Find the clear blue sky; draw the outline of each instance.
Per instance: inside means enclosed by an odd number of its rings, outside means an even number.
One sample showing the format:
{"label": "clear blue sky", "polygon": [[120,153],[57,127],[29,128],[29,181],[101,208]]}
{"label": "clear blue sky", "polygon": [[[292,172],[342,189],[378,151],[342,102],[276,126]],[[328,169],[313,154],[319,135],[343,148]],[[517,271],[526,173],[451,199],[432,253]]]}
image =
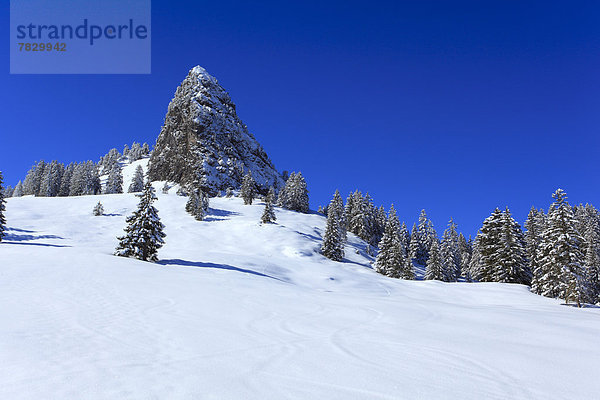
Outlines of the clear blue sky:
{"label": "clear blue sky", "polygon": [[[336,187],[345,195],[354,188],[370,192],[377,204],[395,204],[401,218],[411,225],[423,207],[427,210],[440,234],[451,215],[466,234],[474,234],[494,208],[509,206],[522,224],[531,205],[547,208],[554,188],[564,187],[573,203],[590,202],[600,206],[599,168],[600,128],[600,2],[439,1],[386,2],[242,2],[200,1],[196,2],[152,1],[152,75],[132,75],[9,75],[8,28],[1,30],[0,47],[4,60],[0,81],[0,106],[2,119],[0,167],[8,184],[16,184],[35,160],[96,160],[111,148],[135,141],[154,143],[176,87],[194,65],[204,66],[230,92],[240,115],[280,170],[301,170],[309,184],[312,207],[327,203]],[[3,2],[0,26],[9,27],[8,2]]]}

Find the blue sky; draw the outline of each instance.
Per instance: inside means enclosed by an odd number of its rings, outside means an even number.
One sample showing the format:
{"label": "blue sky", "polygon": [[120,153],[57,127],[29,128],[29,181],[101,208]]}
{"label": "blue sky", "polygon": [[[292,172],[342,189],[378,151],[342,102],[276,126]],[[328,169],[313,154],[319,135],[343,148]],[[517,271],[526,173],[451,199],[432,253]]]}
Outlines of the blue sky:
{"label": "blue sky", "polygon": [[[154,0],[152,6],[152,75],[9,75],[8,29],[1,30],[0,49],[5,58],[0,79],[0,108],[3,114],[0,167],[8,184],[15,184],[36,160],[80,161],[97,159],[111,148],[135,141],[154,143],[175,89],[193,65],[203,65],[230,92],[240,116],[280,170],[301,170],[307,179],[313,207],[327,203],[336,187],[345,195],[354,188],[370,192],[378,205],[394,203],[401,218],[411,225],[425,207],[440,234],[451,215],[465,234],[474,234],[495,207],[509,207],[522,224],[531,205],[547,208],[556,187],[565,188],[572,203],[590,202],[600,206],[599,168],[600,128],[600,5],[596,2],[439,2],[425,1],[403,2],[174,2]],[[3,3],[0,25],[9,26],[8,2]]]}

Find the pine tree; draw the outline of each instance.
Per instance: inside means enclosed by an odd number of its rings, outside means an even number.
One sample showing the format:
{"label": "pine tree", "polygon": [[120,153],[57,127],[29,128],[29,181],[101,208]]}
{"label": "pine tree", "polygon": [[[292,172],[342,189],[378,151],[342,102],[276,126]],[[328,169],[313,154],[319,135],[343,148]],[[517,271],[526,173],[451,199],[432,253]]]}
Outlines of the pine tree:
{"label": "pine tree", "polygon": [[482,282],[493,282],[495,278],[495,270],[499,262],[498,258],[502,244],[501,240],[503,224],[503,215],[499,208],[496,208],[490,217],[486,218],[476,238],[478,256],[476,260],[478,264],[472,266],[472,270],[473,278]]}
{"label": "pine tree", "polygon": [[137,195],[140,199],[137,209],[127,220],[126,234],[118,238],[120,242],[114,255],[126,257],[133,257],[145,261],[158,261],[157,254],[158,250],[164,243],[164,226],[160,221],[157,210],[152,204],[156,198],[152,184],[148,181],[145,185],[144,190],[141,194]]}
{"label": "pine tree", "polygon": [[96,206],[94,207],[93,211],[93,215],[96,216],[101,216],[104,214],[104,210],[103,206],[101,202],[98,202]]}
{"label": "pine tree", "polygon": [[4,197],[3,176],[1,170],[0,173],[0,243],[4,237],[5,237],[7,228],[6,225],[5,209],[6,210],[5,204],[6,202]]}
{"label": "pine tree", "polygon": [[585,280],[583,268],[583,255],[581,249],[583,240],[576,228],[577,222],[574,217],[573,210],[566,199],[566,194],[562,189],[558,189],[553,195],[554,201],[549,209],[546,227],[542,235],[542,242],[540,246],[540,276],[536,278],[539,283],[542,295],[549,297],[556,297],[575,302],[580,306],[586,295]]}
{"label": "pine tree", "polygon": [[425,275],[424,279],[429,280],[435,280],[444,281],[445,277],[445,269],[442,258],[440,252],[438,241],[434,240],[429,251],[429,257],[426,263]]}
{"label": "pine tree", "polygon": [[539,257],[541,255],[540,248],[542,240],[542,235],[545,228],[545,215],[543,211],[532,207],[529,212],[525,225],[526,231],[525,236],[526,254],[528,261],[528,267],[532,274],[531,291],[537,294],[541,294],[543,290],[538,279],[542,275]]}
{"label": "pine tree", "polygon": [[443,232],[440,252],[444,269],[445,281],[450,282],[456,282],[461,274],[460,267],[461,269],[461,262],[459,246],[459,238],[455,223],[451,217],[447,229]]}
{"label": "pine tree", "polygon": [[384,233],[379,245],[379,252],[376,258],[375,265],[376,271],[389,277],[405,279],[414,279],[414,271],[412,268],[412,264],[407,262],[406,253],[406,249],[403,248],[402,241],[400,237],[400,224],[394,206],[391,205]]}
{"label": "pine tree", "polygon": [[[337,191],[330,203],[329,208],[330,211],[327,216],[326,228],[323,236],[323,240],[321,248],[321,253],[328,258],[335,261],[342,261],[344,257],[344,229],[342,226],[343,221],[341,220],[336,197],[339,197],[339,192]],[[292,177],[290,176],[289,181]]]}
{"label": "pine tree", "polygon": [[470,270],[470,263],[471,259],[472,251],[471,245],[467,241],[462,233],[460,233],[458,243],[460,259],[460,264],[461,276],[468,282],[472,281]]}
{"label": "pine tree", "polygon": [[15,187],[15,188],[12,194],[12,197],[22,197],[23,195],[23,188],[22,183],[19,179],[19,181]]}
{"label": "pine tree", "polygon": [[512,217],[510,210],[507,208],[502,214],[502,224],[500,240],[500,244],[496,258],[497,262],[493,275],[493,281],[497,282],[512,283],[518,283],[526,285],[531,285],[531,273],[527,264],[524,235],[519,224]]}
{"label": "pine tree", "polygon": [[186,211],[192,215],[197,221],[202,221],[208,213],[209,207],[209,200],[208,196],[201,188],[200,184],[198,180],[197,180],[192,183],[191,187],[188,188],[189,196],[188,202],[187,202],[185,207]]}
{"label": "pine tree", "polygon": [[590,303],[596,303],[599,301],[600,293],[600,233],[598,229],[590,228],[586,230],[585,240],[586,244],[584,266],[587,290],[586,300]]}
{"label": "pine tree", "polygon": [[65,197],[70,195],[70,190],[71,192],[70,186],[75,167],[75,163],[71,163],[65,168],[61,181],[61,183],[58,195],[62,197]]}
{"label": "pine tree", "polygon": [[329,205],[326,206],[326,217],[333,213],[336,217],[335,218],[339,221],[339,225],[340,237],[343,243],[345,243],[347,239],[346,221],[346,217],[344,205],[342,198],[338,190],[336,189],[332,200]]}
{"label": "pine tree", "polygon": [[123,177],[121,169],[118,163],[112,165],[109,173],[106,185],[105,194],[114,194],[123,193]]}
{"label": "pine tree", "polygon": [[229,186],[226,190],[226,198],[229,198],[233,197],[233,189],[230,187]]}
{"label": "pine tree", "polygon": [[408,250],[408,256],[412,264],[414,265],[418,264],[417,259],[419,251],[419,247],[420,243],[419,234],[416,223],[414,223],[410,234],[410,238]]}
{"label": "pine tree", "polygon": [[245,205],[251,205],[256,194],[256,184],[252,176],[251,172],[248,172],[244,177],[241,188],[241,196],[243,199]]}
{"label": "pine tree", "polygon": [[265,198],[265,208],[263,214],[261,218],[262,223],[266,224],[276,221],[276,217],[273,206],[273,202],[275,198],[275,193],[273,187],[270,187],[269,191]]}
{"label": "pine tree", "polygon": [[430,219],[428,218],[426,213],[423,208],[419,217],[418,228],[418,246],[416,256],[416,262],[421,265],[426,265],[427,260],[429,256],[429,250],[433,241],[437,241],[437,234]]}
{"label": "pine tree", "polygon": [[169,186],[168,182],[165,182],[162,188],[162,190],[161,188],[163,194],[168,194],[170,188],[170,184]]}
{"label": "pine tree", "polygon": [[309,213],[309,201],[307,185],[300,171],[296,174],[291,174],[284,189],[285,191],[284,207],[294,211],[305,213]]}
{"label": "pine tree", "polygon": [[140,192],[143,190],[144,186],[144,173],[142,168],[139,164],[136,168],[135,173],[132,179],[132,181],[128,189],[129,194],[130,193]]}

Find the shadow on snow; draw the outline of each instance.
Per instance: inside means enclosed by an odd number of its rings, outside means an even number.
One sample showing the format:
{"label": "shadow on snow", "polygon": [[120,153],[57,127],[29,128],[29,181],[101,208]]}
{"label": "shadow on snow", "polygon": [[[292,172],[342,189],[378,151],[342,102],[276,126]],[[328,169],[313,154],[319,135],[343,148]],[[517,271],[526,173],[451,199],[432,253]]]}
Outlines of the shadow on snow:
{"label": "shadow on snow", "polygon": [[165,265],[170,265],[185,266],[203,268],[209,268],[227,270],[245,273],[249,274],[268,278],[287,283],[287,282],[279,278],[255,271],[247,269],[237,267],[225,264],[218,264],[206,262],[196,262],[179,259],[165,259],[163,260],[159,260],[156,264]]}

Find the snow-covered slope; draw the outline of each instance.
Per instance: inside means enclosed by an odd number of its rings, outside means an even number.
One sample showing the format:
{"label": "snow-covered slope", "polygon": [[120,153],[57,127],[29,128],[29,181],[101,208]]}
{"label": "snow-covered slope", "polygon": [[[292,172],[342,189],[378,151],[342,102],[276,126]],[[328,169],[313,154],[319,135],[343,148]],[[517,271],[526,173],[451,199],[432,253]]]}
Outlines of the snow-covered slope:
{"label": "snow-covered slope", "polygon": [[[277,209],[277,225],[259,225],[262,203],[244,207],[239,199],[211,198],[211,216],[201,223],[184,213],[185,198],[174,195],[174,189],[166,196],[157,189],[159,214],[166,226],[166,244],[159,254],[161,263],[153,264],[111,256],[127,217],[138,202],[132,194],[53,198],[8,198],[9,235],[0,247],[0,399],[15,399],[483,399],[584,399],[598,397],[600,383],[597,378],[600,355],[600,309],[570,309],[555,301],[530,294],[525,286],[500,284],[452,284],[399,281],[375,274],[359,240],[351,236],[345,263],[330,262],[317,253],[325,219],[317,214],[305,215]],[[100,199],[108,215],[93,218],[90,211]]]}

